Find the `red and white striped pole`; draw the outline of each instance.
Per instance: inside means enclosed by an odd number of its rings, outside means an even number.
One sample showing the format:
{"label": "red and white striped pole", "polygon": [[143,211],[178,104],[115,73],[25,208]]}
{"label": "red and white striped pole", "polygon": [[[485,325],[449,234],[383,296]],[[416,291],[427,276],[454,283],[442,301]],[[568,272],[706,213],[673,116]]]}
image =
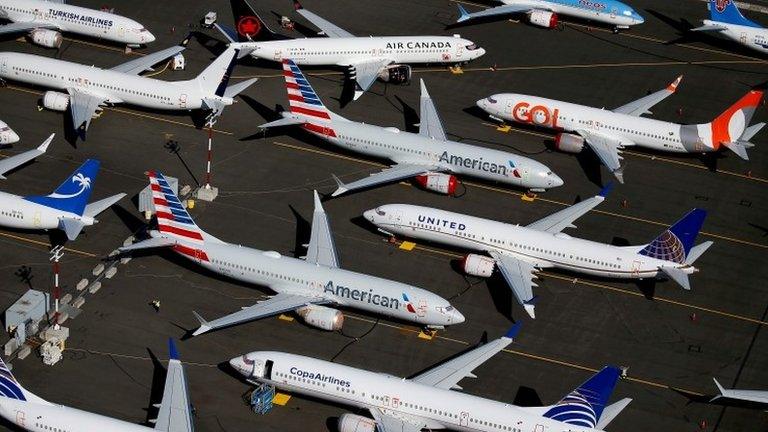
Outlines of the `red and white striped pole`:
{"label": "red and white striped pole", "polygon": [[211,171],[212,149],[212,125],[210,125],[208,129],[208,145],[207,160],[206,181],[205,188],[211,190]]}
{"label": "red and white striped pole", "polygon": [[53,294],[55,303],[54,322],[54,328],[59,330],[59,309],[60,295],[59,274],[60,270],[59,261],[63,255],[63,246],[59,245],[51,250],[52,255],[50,260],[53,260],[54,280]]}

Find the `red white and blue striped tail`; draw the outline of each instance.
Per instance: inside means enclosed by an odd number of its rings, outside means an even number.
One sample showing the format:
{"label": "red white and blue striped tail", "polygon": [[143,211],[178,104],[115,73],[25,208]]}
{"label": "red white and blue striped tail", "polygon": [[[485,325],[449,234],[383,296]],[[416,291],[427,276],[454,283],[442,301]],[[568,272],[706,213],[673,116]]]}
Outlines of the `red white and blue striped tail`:
{"label": "red white and blue striped tail", "polygon": [[158,224],[158,230],[166,236],[176,239],[185,243],[201,244],[204,242],[203,233],[195,223],[191,217],[169,185],[165,178],[160,172],[154,171],[148,173]]}
{"label": "red white and blue striped tail", "polygon": [[336,135],[332,127],[332,119],[333,115],[324,105],[321,100],[297,65],[290,58],[283,60],[283,72],[286,83],[290,109],[291,113],[305,118],[308,122],[303,126],[311,131],[335,137]]}

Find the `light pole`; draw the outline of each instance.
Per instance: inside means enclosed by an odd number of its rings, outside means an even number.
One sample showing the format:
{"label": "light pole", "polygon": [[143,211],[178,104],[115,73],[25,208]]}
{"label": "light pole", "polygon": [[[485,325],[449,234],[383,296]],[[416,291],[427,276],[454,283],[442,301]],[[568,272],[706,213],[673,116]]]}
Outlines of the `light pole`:
{"label": "light pole", "polygon": [[54,278],[53,294],[55,303],[54,322],[54,328],[58,330],[60,328],[59,323],[59,301],[60,297],[59,274],[59,262],[63,255],[64,245],[59,245],[50,250],[51,258],[48,260],[53,262]]}

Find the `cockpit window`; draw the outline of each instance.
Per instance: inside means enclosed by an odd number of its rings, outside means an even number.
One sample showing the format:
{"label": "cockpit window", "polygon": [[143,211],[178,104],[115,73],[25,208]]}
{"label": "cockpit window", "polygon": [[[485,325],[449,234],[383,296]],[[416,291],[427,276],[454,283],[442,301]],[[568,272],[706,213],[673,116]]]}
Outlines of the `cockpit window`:
{"label": "cockpit window", "polygon": [[623,11],[623,14],[627,16],[632,16],[632,11],[628,10],[624,10],[626,11]]}
{"label": "cockpit window", "polygon": [[487,99],[487,101],[493,104],[497,103],[497,100],[490,96]]}
{"label": "cockpit window", "polygon": [[379,208],[378,207],[375,211],[377,215],[381,216],[385,216],[386,214],[387,213]]}
{"label": "cockpit window", "polygon": [[469,50],[467,51],[472,51],[478,49],[479,47],[474,43],[471,44],[466,46],[465,45],[465,49]]}

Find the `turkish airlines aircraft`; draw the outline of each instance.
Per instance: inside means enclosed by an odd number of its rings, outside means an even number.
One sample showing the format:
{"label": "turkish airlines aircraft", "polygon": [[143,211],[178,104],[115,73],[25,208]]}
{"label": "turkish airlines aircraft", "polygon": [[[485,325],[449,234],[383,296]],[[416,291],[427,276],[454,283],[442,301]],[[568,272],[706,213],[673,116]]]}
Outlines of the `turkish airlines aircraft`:
{"label": "turkish airlines aircraft", "polygon": [[158,417],[154,420],[155,426],[151,428],[49,402],[25,389],[16,379],[4,361],[0,358],[0,416],[17,427],[30,432],[136,432],[158,431],[169,432],[190,432],[194,430],[185,372],[174,343],[169,341],[170,356],[162,399],[159,405]]}
{"label": "turkish airlines aircraft", "polygon": [[334,66],[346,68],[350,79],[355,79],[355,100],[368,90],[377,78],[385,82],[400,84],[409,82],[412,74],[411,64],[462,64],[481,57],[486,51],[471,41],[457,36],[373,36],[357,37],[302,7],[298,1],[294,1],[295,10],[326,34],[327,38],[310,38],[288,39],[273,32],[245,0],[231,0],[236,26],[235,31],[217,26],[232,42],[241,42],[242,46],[253,48],[250,55],[255,58],[280,62],[287,58],[299,65]]}
{"label": "turkish airlines aircraft", "polygon": [[755,111],[761,103],[765,90],[752,90],[712,121],[704,124],[684,125],[640,117],[654,106],[674,93],[683,77],[679,77],[666,88],[612,110],[597,108],[534,96],[508,93],[496,94],[480,100],[475,104],[495,119],[506,120],[556,130],[555,144],[558,150],[569,153],[579,153],[588,146],[609,170],[623,183],[623,170],[621,152],[625,147],[636,146],[658,151],[677,153],[710,153],[726,148],[748,161],[747,149],[754,146],[748,141],[764,127],[765,123],[748,126]]}
{"label": "turkish airlines aircraft", "polygon": [[571,237],[561,231],[566,228],[574,227],[573,222],[603,201],[608,189],[600,194],[525,226],[504,223],[426,207],[400,204],[384,205],[364,212],[364,217],[388,235],[400,235],[472,250],[489,256],[472,253],[465,256],[461,264],[464,271],[473,276],[490,277],[495,269],[499,270],[518,301],[533,319],[536,300],[533,292],[535,272],[548,268],[558,268],[572,272],[610,278],[629,279],[655,278],[663,275],[675,281],[685,289],[690,291],[689,275],[699,271],[692,264],[713,244],[710,240],[694,247],[694,243],[706,215],[704,210],[694,209],[648,244],[620,247]]}
{"label": "turkish airlines aircraft", "polygon": [[372,418],[350,413],[341,414],[338,421],[338,431],[343,432],[419,432],[424,429],[433,430],[446,429],[467,432],[538,432],[545,431],[594,432],[604,429],[632,400],[626,398],[612,404],[608,402],[620,375],[619,368],[607,366],[553,405],[540,407],[521,407],[463,393],[458,383],[466,377],[475,378],[474,370],[509,345],[519,329],[519,323],[503,337],[477,347],[409,378],[402,378],[383,373],[365,370],[304,356],[272,351],[256,351],[230,360],[230,365],[250,382],[263,383],[288,391],[368,411]]}
{"label": "turkish airlines aircraft", "polygon": [[0,120],[0,144],[5,145],[14,143],[19,141],[20,139],[19,135],[14,131],[4,122]]}
{"label": "turkish airlines aircraft", "polygon": [[416,182],[425,189],[445,194],[454,194],[458,182],[455,175],[465,175],[538,191],[560,186],[564,182],[546,166],[531,159],[510,153],[448,140],[436,108],[422,80],[421,85],[421,116],[418,134],[401,131],[393,127],[383,127],[350,121],[328,110],[296,64],[290,60],[283,60],[283,67],[291,112],[281,112],[283,118],[260,126],[264,128],[291,125],[299,125],[309,132],[332,144],[360,153],[393,161],[394,165],[369,177],[346,184],[334,176],[338,186],[333,196],[360,189],[394,182],[415,177]]}
{"label": "turkish airlines aircraft", "polygon": [[160,110],[189,110],[202,109],[209,112],[208,121],[213,123],[225,107],[234,103],[233,98],[254,83],[257,79],[250,79],[228,87],[229,79],[238,55],[238,48],[232,45],[194,79],[185,81],[167,82],[138,75],[142,72],[184,50],[188,39],[180,45],[132,60],[109,69],[105,69],[36,55],[11,52],[0,52],[0,78],[62,90],[67,93],[47,91],[41,100],[45,108],[62,112],[69,109],[72,119],[73,126],[83,140],[91,120],[102,107],[123,103]]}
{"label": "turkish airlines aircraft", "polygon": [[755,22],[748,19],[743,16],[735,2],[731,0],[709,0],[709,7],[711,20],[703,20],[703,26],[691,30],[693,31],[704,32],[711,32],[738,43],[749,48],[765,54],[768,53],[768,29]]}
{"label": "turkish airlines aircraft", "polygon": [[294,310],[309,325],[329,331],[340,330],[344,319],[342,312],[326,305],[349,307],[414,323],[427,327],[436,328],[463,322],[464,318],[447,300],[426,290],[402,283],[341,269],[327,217],[316,191],[314,197],[315,207],[310,242],[305,260],[284,256],[275,251],[263,251],[224,242],[201,230],[194,222],[168,184],[163,175],[158,172],[149,172],[149,176],[158,223],[158,231],[150,231],[151,238],[119,249],[123,252],[158,247],[168,247],[178,254],[211,271],[243,282],[265,286],[278,293],[268,299],[229,315],[209,322],[195,313],[200,325],[193,336],[213,330]]}
{"label": "turkish airlines aircraft", "polygon": [[461,23],[472,19],[511,14],[525,14],[528,22],[533,25],[548,28],[557,28],[559,21],[559,15],[568,16],[614,26],[614,32],[644,23],[644,18],[631,7],[624,3],[614,0],[500,0],[503,5],[472,13],[468,13],[458,2],[459,16],[457,23]]}
{"label": "turkish airlines aircraft", "polygon": [[0,35],[6,34],[26,32],[33,43],[50,48],[59,48],[63,40],[61,32],[75,33],[87,36],[125,44],[132,47],[136,47],[153,42],[156,37],[139,23],[131,19],[115,14],[77,6],[67,5],[64,1],[46,0],[0,0],[0,18],[11,21],[10,24],[0,25]]}

